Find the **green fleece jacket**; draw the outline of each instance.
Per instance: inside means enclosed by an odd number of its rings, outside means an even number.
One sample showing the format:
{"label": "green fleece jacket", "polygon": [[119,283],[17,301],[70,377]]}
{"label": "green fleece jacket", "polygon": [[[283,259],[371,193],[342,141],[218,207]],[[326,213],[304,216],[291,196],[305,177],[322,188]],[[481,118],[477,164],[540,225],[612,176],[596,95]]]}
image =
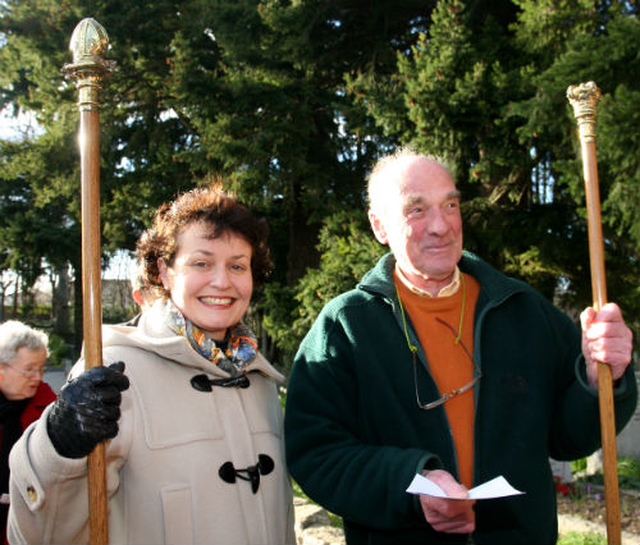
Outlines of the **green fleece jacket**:
{"label": "green fleece jacket", "polygon": [[[425,468],[442,468],[457,476],[457,460],[444,406],[422,411],[416,404],[412,363],[393,282],[394,257],[387,254],[356,288],[334,299],[324,309],[300,346],[290,377],[285,416],[286,457],[291,475],[312,499],[343,518],[347,543],[444,543],[467,542],[469,536],[437,533],[425,522],[417,497],[404,492],[415,474]],[[476,407],[474,475],[476,485],[502,474],[525,495],[476,502],[476,530],[472,538],[476,544],[552,544],[557,540],[556,502],[549,457],[568,461],[588,455],[600,447],[598,393],[587,385],[581,348],[581,333],[574,323],[531,287],[507,277],[466,251],[459,265],[461,270],[475,277],[481,286],[475,313],[474,358],[483,375],[474,389]],[[617,430],[621,430],[631,417],[637,403],[637,390],[631,365],[615,390]],[[436,400],[440,395],[429,371],[429,364],[420,346],[418,376],[421,400]],[[411,343],[420,345],[412,325],[408,324]]]}

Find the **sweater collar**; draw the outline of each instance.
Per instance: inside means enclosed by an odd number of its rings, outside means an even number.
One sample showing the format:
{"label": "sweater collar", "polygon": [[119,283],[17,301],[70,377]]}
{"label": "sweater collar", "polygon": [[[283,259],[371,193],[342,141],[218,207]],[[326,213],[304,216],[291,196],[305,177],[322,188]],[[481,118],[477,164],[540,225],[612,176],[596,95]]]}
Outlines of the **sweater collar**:
{"label": "sweater collar", "polygon": [[456,293],[460,286],[460,269],[456,265],[452,281],[447,285],[440,289],[438,293],[434,295],[414,285],[404,274],[396,262],[395,271],[396,278],[413,293],[418,295],[421,297],[433,298],[450,296]]}
{"label": "sweater collar", "polygon": [[[467,251],[463,251],[462,257],[458,264],[460,271],[474,277],[480,284],[479,302],[486,297],[489,301],[501,302],[515,293],[528,289],[524,283],[509,277],[494,268],[475,254]],[[393,280],[393,273],[396,261],[392,253],[386,253],[377,263],[363,278],[358,285],[359,289],[381,296],[390,301],[395,301],[396,297]]]}

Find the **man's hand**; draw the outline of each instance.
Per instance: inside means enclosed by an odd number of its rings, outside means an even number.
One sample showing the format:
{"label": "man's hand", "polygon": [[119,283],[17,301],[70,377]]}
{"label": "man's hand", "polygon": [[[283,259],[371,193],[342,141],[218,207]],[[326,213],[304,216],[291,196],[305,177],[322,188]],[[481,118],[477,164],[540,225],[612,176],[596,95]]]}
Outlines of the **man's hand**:
{"label": "man's hand", "polygon": [[588,379],[591,386],[597,389],[598,379],[597,362],[607,363],[611,368],[612,380],[617,380],[622,376],[631,360],[632,348],[632,332],[624,322],[620,308],[614,303],[608,303],[601,308],[600,312],[596,313],[595,309],[591,307],[584,310],[580,316],[582,328],[582,351],[585,359]]}
{"label": "man's hand", "polygon": [[434,470],[430,471],[423,471],[423,475],[430,479],[446,492],[452,499],[439,498],[420,494],[420,502],[426,520],[436,531],[448,533],[472,533],[475,528],[475,514],[474,510],[475,500],[468,500],[468,490],[455,480],[451,474],[443,470]]}

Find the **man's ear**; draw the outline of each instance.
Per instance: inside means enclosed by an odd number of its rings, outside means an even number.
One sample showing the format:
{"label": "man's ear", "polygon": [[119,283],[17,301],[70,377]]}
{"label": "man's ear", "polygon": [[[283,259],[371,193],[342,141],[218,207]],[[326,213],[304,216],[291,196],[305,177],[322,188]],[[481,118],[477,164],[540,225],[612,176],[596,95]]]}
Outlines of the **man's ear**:
{"label": "man's ear", "polygon": [[375,212],[369,209],[368,216],[371,227],[376,238],[381,244],[388,244],[388,239],[386,231],[382,222]]}
{"label": "man's ear", "polygon": [[132,297],[138,306],[142,307],[144,305],[144,301],[140,290],[139,289],[135,289],[133,290],[132,291]]}

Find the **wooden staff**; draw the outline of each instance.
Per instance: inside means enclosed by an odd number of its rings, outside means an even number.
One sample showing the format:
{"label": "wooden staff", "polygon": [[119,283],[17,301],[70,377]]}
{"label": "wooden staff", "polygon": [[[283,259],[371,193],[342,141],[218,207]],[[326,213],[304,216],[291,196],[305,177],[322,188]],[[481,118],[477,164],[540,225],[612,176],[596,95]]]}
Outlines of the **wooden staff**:
{"label": "wooden staff", "polygon": [[[607,303],[603,241],[601,221],[598,176],[596,156],[595,122],[597,109],[597,103],[601,95],[594,81],[568,87],[567,96],[573,108],[579,131],[586,196],[591,277],[592,285],[593,306],[597,312]],[[610,366],[598,361],[598,386],[605,492],[607,539],[610,545],[621,544],[619,489],[617,469],[617,449],[612,376]]]}
{"label": "wooden staff", "polygon": [[[73,54],[73,63],[64,66],[63,72],[74,81],[78,90],[78,105],[80,113],[79,144],[81,160],[81,207],[82,243],[83,323],[85,369],[102,366],[102,354],[101,325],[102,320],[101,301],[100,189],[100,140],[99,95],[102,79],[113,71],[115,62],[102,59],[109,46],[108,34],[96,20],[87,17],[77,25],[72,35],[69,47]],[[108,509],[106,487],[106,472],[104,443],[100,443],[88,457],[88,477],[90,544],[95,545],[105,545],[108,541]]]}

